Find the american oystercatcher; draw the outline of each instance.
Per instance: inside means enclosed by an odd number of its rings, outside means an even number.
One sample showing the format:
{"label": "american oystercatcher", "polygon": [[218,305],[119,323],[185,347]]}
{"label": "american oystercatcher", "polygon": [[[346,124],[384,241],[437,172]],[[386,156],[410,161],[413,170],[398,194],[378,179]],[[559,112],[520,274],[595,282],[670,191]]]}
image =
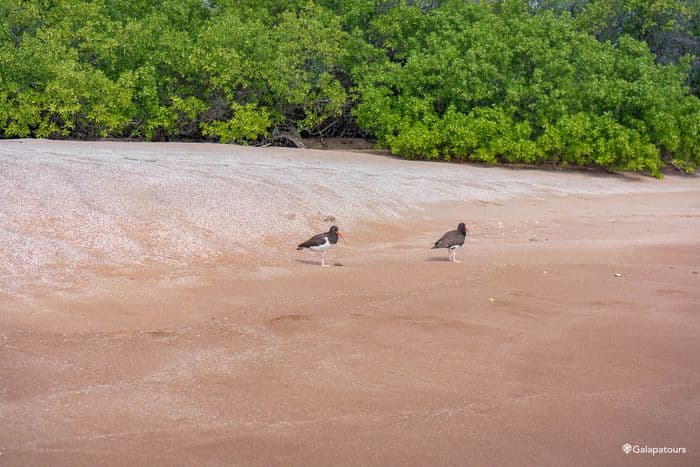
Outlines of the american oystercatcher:
{"label": "american oystercatcher", "polygon": [[338,241],[339,236],[344,239],[344,235],[339,230],[337,226],[332,226],[327,233],[322,233],[314,236],[305,242],[298,245],[297,250],[301,250],[305,248],[321,253],[321,265],[325,267],[325,250],[335,245]]}
{"label": "american oystercatcher", "polygon": [[462,246],[466,240],[467,232],[471,231],[466,227],[464,223],[460,223],[455,231],[453,230],[446,233],[436,242],[432,249],[441,248],[445,248],[449,249],[449,260],[453,262],[461,262],[456,259],[456,250]]}

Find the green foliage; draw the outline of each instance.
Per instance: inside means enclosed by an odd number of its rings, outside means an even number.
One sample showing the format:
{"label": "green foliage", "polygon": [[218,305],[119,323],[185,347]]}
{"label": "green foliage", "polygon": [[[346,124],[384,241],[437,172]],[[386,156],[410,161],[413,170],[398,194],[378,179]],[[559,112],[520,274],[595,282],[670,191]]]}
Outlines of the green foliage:
{"label": "green foliage", "polygon": [[672,31],[683,24],[691,12],[691,3],[677,0],[590,0],[574,22],[579,28],[596,35],[605,40],[613,39],[626,34],[640,39],[649,34],[656,31]]}
{"label": "green foliage", "polygon": [[542,0],[538,1],[502,0],[485,2],[388,0],[51,0],[0,1],[0,137],[133,137],[147,139],[188,138],[245,144],[274,141],[274,136],[287,131],[311,135],[371,135],[381,145],[404,157],[488,162],[576,164],[640,171],[658,175],[665,162],[690,172],[700,163],[700,104],[686,84],[697,82],[698,59],[687,54],[697,42],[699,12],[697,0]]}
{"label": "green foliage", "polygon": [[127,123],[134,108],[128,91],[106,77],[103,72],[77,60],[78,50],[64,47],[50,31],[39,29],[36,34],[25,38],[14,48],[4,48],[0,53],[0,122],[5,123],[0,129],[6,137],[22,137],[30,135],[40,137],[61,137],[88,132],[103,136]]}
{"label": "green foliage", "polygon": [[299,13],[285,12],[282,16],[279,24],[273,31],[273,42],[277,44],[274,57],[274,64],[269,82],[273,103],[288,117],[297,116],[299,128],[307,130],[313,128],[329,118],[339,116],[347,99],[346,91],[335,75],[335,67],[348,61],[345,44],[349,39],[343,31],[336,16],[317,6],[308,4]]}
{"label": "green foliage", "polygon": [[[388,28],[380,21],[373,23],[391,61],[357,78],[362,99],[355,111],[359,124],[373,131],[381,144],[398,154],[410,157],[468,159],[486,162],[552,163],[601,166],[613,169],[642,171],[659,176],[663,157],[670,155],[675,165],[691,171],[698,164],[697,145],[698,99],[688,93],[683,81],[688,71],[681,65],[658,66],[644,44],[623,35],[616,45],[600,42],[590,35],[577,31],[570,17],[529,13],[520,2],[503,2],[491,7],[460,2],[447,2],[411,25],[410,42],[404,38],[405,30],[394,23]],[[405,44],[398,52],[395,43]]]}
{"label": "green foliage", "polygon": [[694,56],[691,62],[691,70],[686,79],[697,96],[700,91],[700,57],[697,52],[700,48],[700,1],[693,0],[535,0],[535,10],[540,11],[566,12],[572,14],[575,27],[581,31],[591,34],[601,41],[608,41],[617,44],[623,36],[630,36],[647,45],[658,63],[669,64],[678,64],[688,56]]}
{"label": "green foliage", "polygon": [[259,109],[250,103],[246,105],[236,105],[233,110],[233,117],[226,121],[216,121],[209,123],[203,124],[203,133],[206,135],[216,136],[222,143],[238,142],[245,143],[246,141],[255,140],[266,134],[271,123],[270,115],[265,108]]}

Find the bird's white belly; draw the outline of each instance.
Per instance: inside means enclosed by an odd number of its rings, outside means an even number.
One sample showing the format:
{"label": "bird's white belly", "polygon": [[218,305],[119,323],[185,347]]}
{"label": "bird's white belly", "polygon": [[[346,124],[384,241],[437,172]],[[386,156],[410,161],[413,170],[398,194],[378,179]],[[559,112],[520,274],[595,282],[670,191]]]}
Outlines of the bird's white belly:
{"label": "bird's white belly", "polygon": [[449,248],[451,250],[455,250],[461,247],[461,245],[454,245]]}
{"label": "bird's white belly", "polygon": [[308,248],[315,251],[322,251],[327,249],[331,247],[332,245],[326,237],[325,242],[326,243],[316,246],[312,246]]}

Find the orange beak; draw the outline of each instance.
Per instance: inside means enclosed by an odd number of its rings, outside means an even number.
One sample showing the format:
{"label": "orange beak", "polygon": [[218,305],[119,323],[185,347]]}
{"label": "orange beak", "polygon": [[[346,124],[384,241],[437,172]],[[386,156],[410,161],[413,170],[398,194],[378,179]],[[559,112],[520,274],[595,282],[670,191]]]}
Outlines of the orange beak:
{"label": "orange beak", "polygon": [[344,234],[339,231],[337,231],[337,233],[341,238],[345,239],[345,238]]}

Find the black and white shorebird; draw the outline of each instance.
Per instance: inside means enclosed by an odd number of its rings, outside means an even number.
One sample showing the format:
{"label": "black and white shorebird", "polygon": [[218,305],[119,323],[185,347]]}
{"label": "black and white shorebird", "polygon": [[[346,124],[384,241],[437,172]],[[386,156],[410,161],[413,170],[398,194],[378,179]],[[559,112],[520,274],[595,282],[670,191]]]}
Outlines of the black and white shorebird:
{"label": "black and white shorebird", "polygon": [[319,234],[314,236],[308,240],[298,245],[297,250],[301,250],[305,248],[321,253],[321,265],[326,267],[325,260],[325,250],[337,244],[339,237],[345,238],[343,234],[339,230],[337,226],[332,226],[328,232]]}
{"label": "black and white shorebird", "polygon": [[464,223],[460,223],[455,231],[453,230],[446,233],[435,243],[432,249],[443,248],[449,249],[449,260],[453,262],[461,262],[456,259],[456,250],[461,247],[462,247],[466,239],[467,233],[471,231],[466,227]]}

